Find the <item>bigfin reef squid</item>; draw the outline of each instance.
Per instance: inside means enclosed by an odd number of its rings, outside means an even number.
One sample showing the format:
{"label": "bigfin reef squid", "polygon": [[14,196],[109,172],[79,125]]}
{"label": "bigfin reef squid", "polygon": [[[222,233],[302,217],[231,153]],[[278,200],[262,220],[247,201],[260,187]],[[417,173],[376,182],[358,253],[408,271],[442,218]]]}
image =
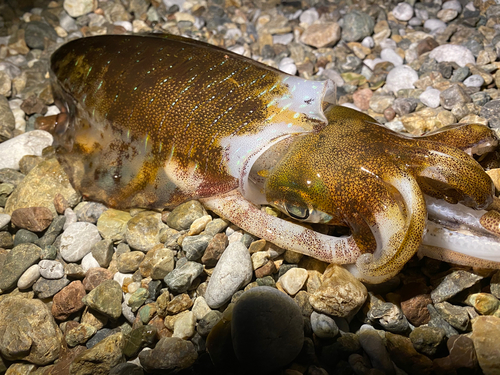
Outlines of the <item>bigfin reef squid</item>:
{"label": "bigfin reef squid", "polygon": [[[496,149],[499,140],[488,127],[474,124],[450,126],[426,136],[412,137],[395,133],[361,112],[335,104],[335,91],[332,81],[313,81],[290,75],[229,51],[201,42],[173,35],[153,34],[96,36],[74,40],[60,47],[51,57],[51,73],[54,79],[54,94],[61,113],[49,120],[57,155],[72,183],[87,198],[120,209],[139,207],[160,209],[173,207],[187,200],[198,199],[205,207],[250,233],[280,246],[327,262],[345,265],[357,278],[369,283],[378,283],[395,276],[416,253],[455,263],[486,268],[500,268],[500,208],[491,179],[472,156],[490,153]],[[342,236],[329,235],[312,229],[315,224],[349,228],[350,233]],[[293,220],[286,220],[266,213],[260,205],[273,206]]]}

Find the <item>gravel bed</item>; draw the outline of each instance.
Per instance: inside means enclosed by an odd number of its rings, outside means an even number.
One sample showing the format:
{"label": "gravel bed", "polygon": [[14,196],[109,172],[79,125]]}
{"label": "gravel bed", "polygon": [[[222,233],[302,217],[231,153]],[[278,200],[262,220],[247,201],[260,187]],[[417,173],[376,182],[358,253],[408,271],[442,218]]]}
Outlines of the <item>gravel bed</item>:
{"label": "gravel bed", "polygon": [[[141,374],[196,373],[309,374],[500,374],[500,271],[457,266],[426,258],[411,260],[398,276],[380,285],[364,285],[343,268],[290,252],[252,236],[203,208],[198,201],[187,202],[170,211],[157,212],[140,209],[119,212],[100,203],[83,201],[55,159],[51,135],[35,128],[38,117],[57,113],[48,78],[48,58],[57,47],[71,39],[94,35],[161,32],[183,35],[212,43],[290,73],[314,80],[332,79],[336,84],[338,102],[362,110],[393,130],[419,135],[454,123],[482,123],[500,131],[500,6],[492,0],[415,2],[340,1],[144,0],[106,1],[87,0],[41,1],[0,3],[0,374]],[[498,187],[499,168],[488,172]]]}

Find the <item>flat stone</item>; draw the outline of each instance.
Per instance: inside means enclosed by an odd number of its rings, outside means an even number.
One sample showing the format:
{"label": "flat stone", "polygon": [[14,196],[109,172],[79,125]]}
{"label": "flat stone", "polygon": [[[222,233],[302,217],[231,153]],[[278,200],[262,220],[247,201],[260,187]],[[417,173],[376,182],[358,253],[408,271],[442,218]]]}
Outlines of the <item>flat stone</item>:
{"label": "flat stone", "polygon": [[500,357],[500,348],[498,344],[498,337],[500,337],[500,318],[493,316],[480,316],[472,320],[472,338],[480,367],[485,374],[496,374],[500,372],[500,363],[498,360]]}
{"label": "flat stone", "polygon": [[61,291],[54,295],[53,299],[53,303],[51,308],[51,312],[55,319],[60,320],[65,320],[72,314],[84,308],[84,304],[82,300],[86,293],[86,292],[81,281],[72,281],[68,286],[64,287]]}
{"label": "flat stone", "polygon": [[77,222],[70,225],[63,233],[61,237],[60,249],[60,253],[64,260],[68,262],[78,262],[86,255],[90,253],[94,245],[101,240],[97,227],[93,224],[86,222]]}
{"label": "flat stone", "polygon": [[160,243],[160,233],[162,229],[166,227],[161,220],[161,214],[149,211],[145,211],[139,213],[130,219],[127,223],[127,228],[125,234],[125,238],[130,247],[134,248],[134,249],[146,252],[156,245]]}
{"label": "flat stone", "polygon": [[41,250],[37,245],[25,243],[27,244],[21,244],[15,247],[8,253],[2,266],[0,269],[0,290],[5,291],[14,287],[23,273],[31,266],[39,260],[41,256]]}
{"label": "flat stone", "polygon": [[121,306],[122,298],[122,291],[119,283],[113,280],[105,280],[94,289],[89,292],[83,299],[84,304],[113,319],[119,318],[122,312]]}
{"label": "flat stone", "polygon": [[177,230],[188,230],[193,222],[197,219],[203,217],[206,213],[202,205],[197,201],[189,201],[178,206],[171,212],[167,218],[166,223],[168,226]]}
{"label": "flat stone", "polygon": [[104,239],[108,239],[112,241],[119,241],[123,240],[126,230],[128,221],[132,218],[129,212],[118,210],[112,209],[108,209],[100,215],[97,221],[97,227],[101,235]]}
{"label": "flat stone", "polygon": [[431,297],[434,303],[438,303],[449,299],[458,293],[476,284],[480,280],[484,277],[462,270],[458,270],[446,276],[443,280],[431,293]]}
{"label": "flat stone", "polygon": [[53,138],[51,134],[42,130],[34,130],[19,135],[0,144],[0,154],[2,154],[2,158],[0,160],[0,169],[5,168],[19,169],[19,161],[26,155],[33,155],[42,156],[42,150],[46,147],[52,145],[53,141]]}

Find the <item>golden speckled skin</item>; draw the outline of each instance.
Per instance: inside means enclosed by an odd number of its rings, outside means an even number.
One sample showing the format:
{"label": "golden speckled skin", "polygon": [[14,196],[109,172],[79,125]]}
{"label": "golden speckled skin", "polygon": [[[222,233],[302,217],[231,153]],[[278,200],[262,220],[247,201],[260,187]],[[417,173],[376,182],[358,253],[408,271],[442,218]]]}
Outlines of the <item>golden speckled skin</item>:
{"label": "golden speckled skin", "polygon": [[79,39],[65,44],[52,55],[51,68],[55,78],[55,94],[67,107],[62,110],[70,114],[66,126],[62,125],[55,132],[59,158],[63,163],[72,181],[88,198],[105,202],[115,207],[156,207],[173,206],[187,199],[215,195],[238,187],[238,180],[229,173],[227,163],[228,156],[220,143],[221,139],[259,133],[270,121],[295,124],[303,131],[312,131],[321,122],[290,110],[267,105],[275,99],[290,96],[290,87],[282,81],[283,73],[225,50],[203,43],[171,35],[155,35],[145,36],[102,36]]}
{"label": "golden speckled skin", "polygon": [[[492,201],[493,195],[492,181],[477,162],[463,151],[439,142],[440,138],[452,139],[455,144],[464,147],[491,135],[491,131],[484,127],[469,126],[452,128],[449,133],[444,132],[425,137],[413,138],[401,136],[378,124],[371,117],[345,107],[332,106],[326,110],[329,125],[317,133],[303,137],[294,143],[280,162],[270,173],[265,188],[268,201],[286,212],[286,205],[302,206],[310,212],[317,210],[331,215],[330,224],[348,225],[361,252],[367,254],[379,252],[377,257],[367,256],[358,260],[358,266],[365,279],[382,275],[395,275],[416,252],[421,242],[426,223],[426,207],[422,192],[455,203],[459,202],[474,208],[487,208]],[[393,228],[385,240],[381,234],[388,226]]]}

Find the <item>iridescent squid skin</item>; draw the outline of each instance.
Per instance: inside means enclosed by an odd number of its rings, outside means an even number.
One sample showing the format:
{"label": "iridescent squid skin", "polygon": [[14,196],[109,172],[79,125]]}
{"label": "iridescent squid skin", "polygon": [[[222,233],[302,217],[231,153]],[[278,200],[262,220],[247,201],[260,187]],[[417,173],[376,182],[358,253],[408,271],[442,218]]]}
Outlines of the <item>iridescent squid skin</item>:
{"label": "iridescent squid skin", "polygon": [[[344,264],[361,280],[377,284],[395,275],[420,248],[421,254],[459,263],[499,269],[500,255],[500,217],[491,179],[469,154],[491,152],[499,143],[490,129],[479,125],[456,126],[426,137],[405,137],[390,131],[365,114],[332,104],[333,84],[328,81],[309,81],[289,75],[223,49],[200,42],[172,35],[129,36],[92,37],[75,40],[64,45],[53,54],[51,61],[55,95],[61,110],[53,128],[57,153],[74,186],[87,198],[121,209],[133,207],[169,208],[190,199],[199,199],[206,207],[251,233],[284,247],[332,263]],[[350,236],[334,237],[316,232],[304,226],[269,215],[258,208],[263,204],[272,205],[297,221],[350,227]],[[427,219],[428,211],[440,224],[468,229],[468,234],[459,233],[450,235],[459,242],[441,242],[443,226],[431,226]],[[481,250],[461,251],[478,241]]]}

